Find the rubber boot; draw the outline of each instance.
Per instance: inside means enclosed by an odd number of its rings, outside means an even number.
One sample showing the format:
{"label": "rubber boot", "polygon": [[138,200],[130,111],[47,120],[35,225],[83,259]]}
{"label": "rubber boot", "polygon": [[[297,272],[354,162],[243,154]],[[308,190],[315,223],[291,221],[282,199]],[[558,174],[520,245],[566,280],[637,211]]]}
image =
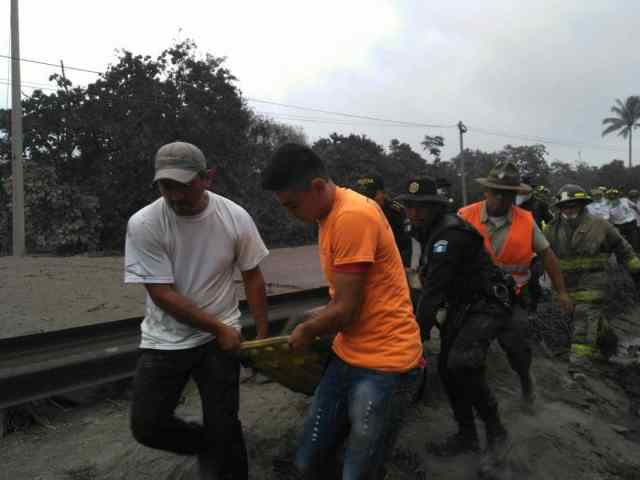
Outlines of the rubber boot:
{"label": "rubber boot", "polygon": [[474,424],[467,426],[459,426],[459,429],[457,433],[450,436],[440,443],[427,443],[427,449],[436,455],[441,456],[453,456],[461,454],[475,452],[479,451],[479,444],[477,431]]}
{"label": "rubber boot", "polygon": [[496,478],[498,469],[504,462],[505,457],[510,447],[509,436],[507,431],[500,420],[499,416],[496,411],[485,424],[486,432],[487,449],[481,461],[479,471],[479,476],[484,479],[491,479]]}
{"label": "rubber boot", "polygon": [[521,379],[522,397],[522,408],[525,413],[531,414],[535,413],[535,408],[537,400],[536,382],[530,372],[526,377]]}

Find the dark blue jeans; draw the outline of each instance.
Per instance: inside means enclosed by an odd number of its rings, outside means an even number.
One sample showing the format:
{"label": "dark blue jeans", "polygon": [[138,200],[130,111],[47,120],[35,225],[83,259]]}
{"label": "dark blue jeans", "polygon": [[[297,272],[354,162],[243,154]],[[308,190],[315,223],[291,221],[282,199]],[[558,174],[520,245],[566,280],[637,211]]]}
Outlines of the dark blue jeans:
{"label": "dark blue jeans", "polygon": [[405,373],[384,372],[351,366],[333,355],[319,385],[316,390],[312,404],[306,418],[295,460],[296,469],[306,478],[314,478],[314,472],[322,471],[321,467],[336,450],[339,442],[346,437],[342,480],[374,479],[380,474],[386,455],[391,453],[404,416],[416,394],[422,369],[417,368]]}
{"label": "dark blue jeans", "polygon": [[[181,454],[198,454],[200,459],[215,464],[223,479],[246,480],[248,476],[247,454],[240,421],[238,417],[239,403],[239,362],[235,357],[220,350],[214,341],[194,348],[181,350],[163,350],[141,349],[133,386],[133,398],[130,421],[133,435],[137,441],[149,447]],[[174,412],[181,394],[190,376],[195,380],[200,394],[203,416],[203,424],[189,423],[175,416]]]}

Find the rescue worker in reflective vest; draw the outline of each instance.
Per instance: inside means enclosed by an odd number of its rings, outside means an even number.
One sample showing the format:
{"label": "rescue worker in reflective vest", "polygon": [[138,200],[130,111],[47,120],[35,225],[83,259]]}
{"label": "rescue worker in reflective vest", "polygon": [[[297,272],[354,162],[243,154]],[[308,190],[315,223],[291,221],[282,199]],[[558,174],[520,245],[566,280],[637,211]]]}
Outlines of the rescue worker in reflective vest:
{"label": "rescue worker in reflective vest", "polygon": [[411,254],[411,242],[409,232],[409,222],[407,218],[403,207],[400,203],[389,198],[385,191],[383,178],[378,175],[371,175],[358,179],[354,188],[357,192],[362,194],[375,201],[380,207],[385,215],[393,232],[398,249],[405,266],[409,265]]}
{"label": "rescue worker in reflective vest", "polygon": [[[441,347],[438,359],[438,371],[447,393],[459,431],[441,443],[428,446],[430,450],[439,455],[452,455],[479,449],[473,410],[485,423],[489,456],[506,444],[507,433],[500,420],[497,403],[486,381],[486,354],[491,341],[502,334],[511,314],[509,287],[510,278],[494,265],[484,248],[484,239],[473,227],[453,213],[448,213],[449,205],[448,199],[437,194],[436,182],[432,178],[424,177],[409,181],[404,194],[397,198],[404,204],[412,225],[413,234],[420,237],[423,255],[421,273],[423,289],[416,315],[423,339],[429,339],[432,327],[438,323],[440,330]],[[444,303],[448,305],[446,319],[439,325],[436,317],[438,310]]]}
{"label": "rescue worker in reflective vest", "polygon": [[[586,191],[580,186],[568,184],[559,189],[555,206],[561,214],[546,228],[544,232],[559,260],[561,268],[565,276],[570,295],[576,304],[574,316],[574,332],[573,341],[581,351],[581,346],[586,346],[585,350],[590,351],[598,342],[598,333],[602,334],[606,327],[603,314],[603,300],[607,291],[607,264],[610,254],[615,254],[618,264],[625,266],[636,280],[640,275],[640,261],[633,249],[616,228],[605,220],[589,213],[585,207],[593,201]],[[612,352],[602,351],[606,356]]]}
{"label": "rescue worker in reflective vest", "polygon": [[520,182],[520,174],[514,163],[501,161],[490,171],[488,177],[475,180],[485,187],[485,200],[462,208],[457,214],[475,227],[484,238],[484,245],[495,263],[506,273],[511,273],[516,284],[516,295],[514,303],[514,311],[508,329],[508,334],[502,336],[500,344],[507,354],[512,369],[518,374],[521,383],[523,399],[526,404],[533,405],[535,398],[535,387],[530,371],[532,359],[532,349],[530,337],[529,315],[535,312],[535,306],[531,300],[528,283],[531,277],[530,266],[534,253],[540,256],[544,269],[549,276],[563,311],[570,313],[573,309],[573,305],[566,289],[557,259],[548,242],[532,217],[531,213],[513,205],[517,193],[530,191],[530,187]]}

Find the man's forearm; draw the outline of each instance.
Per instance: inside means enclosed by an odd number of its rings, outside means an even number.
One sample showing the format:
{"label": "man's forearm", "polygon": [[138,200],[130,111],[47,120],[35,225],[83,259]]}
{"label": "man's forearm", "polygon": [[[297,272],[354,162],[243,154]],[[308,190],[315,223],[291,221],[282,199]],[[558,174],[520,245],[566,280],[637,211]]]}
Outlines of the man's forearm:
{"label": "man's forearm", "polygon": [[567,294],[567,290],[565,284],[564,277],[559,266],[557,258],[551,248],[547,248],[541,255],[545,271],[549,276],[555,291],[559,294]]}
{"label": "man's forearm", "polygon": [[172,288],[167,287],[158,289],[153,292],[148,289],[154,303],[160,308],[168,313],[178,321],[198,328],[202,330],[217,334],[225,325],[210,314],[201,309],[189,299]]}
{"label": "man's forearm", "polygon": [[264,338],[268,336],[268,314],[265,283],[261,275],[258,279],[245,283],[245,292],[247,301],[249,305],[250,311],[255,323],[257,338]]}
{"label": "man's forearm", "polygon": [[350,324],[352,319],[348,318],[345,318],[345,314],[338,304],[331,302],[322,308],[314,310],[310,319],[303,323],[313,337],[337,333]]}

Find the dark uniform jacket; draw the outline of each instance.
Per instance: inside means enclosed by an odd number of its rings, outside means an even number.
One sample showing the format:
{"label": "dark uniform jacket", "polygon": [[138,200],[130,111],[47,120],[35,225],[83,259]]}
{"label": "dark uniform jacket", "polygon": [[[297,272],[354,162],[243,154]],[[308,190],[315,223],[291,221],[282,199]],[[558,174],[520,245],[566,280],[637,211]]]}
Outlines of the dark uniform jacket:
{"label": "dark uniform jacket", "polygon": [[399,203],[393,200],[385,199],[382,209],[392,229],[398,249],[400,252],[404,265],[408,266],[411,254],[411,240],[407,229],[408,223],[406,215],[403,206]]}
{"label": "dark uniform jacket", "polygon": [[531,212],[538,227],[542,229],[543,223],[548,224],[554,219],[553,215],[548,205],[542,201],[534,197],[531,197],[520,205],[519,206],[527,211]]}
{"label": "dark uniform jacket", "polygon": [[[431,229],[429,238],[421,238],[423,256],[421,270],[421,277],[423,289],[416,317],[423,332],[427,333],[434,324],[437,310],[444,304],[448,305],[448,319],[463,307],[468,306],[482,300],[497,301],[494,285],[502,285],[502,293],[508,293],[504,274],[492,262],[484,247],[483,238],[472,226],[454,214],[448,213],[443,215]],[[508,302],[508,298],[502,300]]]}

